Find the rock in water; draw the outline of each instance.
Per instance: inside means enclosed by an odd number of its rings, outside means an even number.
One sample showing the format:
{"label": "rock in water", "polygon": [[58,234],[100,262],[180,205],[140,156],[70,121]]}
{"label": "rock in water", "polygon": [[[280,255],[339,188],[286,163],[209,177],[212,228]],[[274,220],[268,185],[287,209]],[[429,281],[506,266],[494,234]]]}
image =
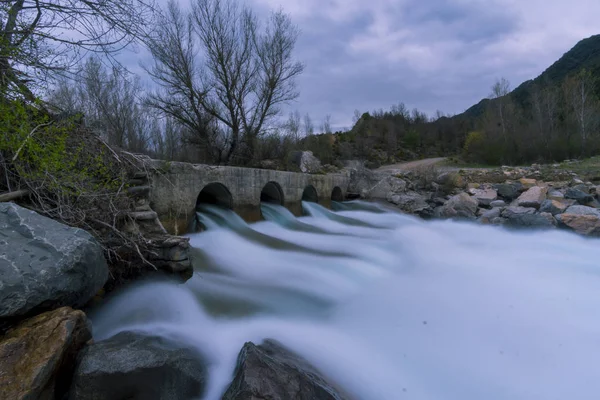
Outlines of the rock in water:
{"label": "rock in water", "polygon": [[91,235],[83,230],[67,226],[12,203],[0,203],[0,320],[12,317],[18,317],[63,306],[81,307],[89,301],[104,285],[108,277],[108,267],[101,247]]}
{"label": "rock in water", "polygon": [[0,399],[21,400],[46,400],[61,399],[68,389],[74,364],[78,352],[91,337],[89,328],[85,314],[81,311],[75,311],[68,307],[64,307],[53,311],[47,312],[26,320],[7,332],[0,340]]}
{"label": "rock in water", "polygon": [[292,353],[277,343],[271,340],[267,340],[262,344],[257,346],[249,342],[245,344],[239,355],[233,381],[223,396],[221,400],[257,400],[261,399],[276,400],[342,400],[348,398],[343,396],[323,378],[322,374],[310,365],[303,359]]}
{"label": "rock in water", "polygon": [[191,349],[179,347],[163,338],[130,332],[123,332],[109,339],[92,344],[82,351],[75,372],[69,396],[71,400],[113,400],[128,399],[151,400],[175,400],[200,398],[204,391],[207,372],[201,356]]}
{"label": "rock in water", "polygon": [[543,213],[548,215],[543,215],[536,213],[536,209],[531,207],[509,206],[502,213],[502,217],[506,219],[506,225],[516,227],[524,227],[547,228],[555,228],[554,219],[548,218],[553,216],[548,213]]}

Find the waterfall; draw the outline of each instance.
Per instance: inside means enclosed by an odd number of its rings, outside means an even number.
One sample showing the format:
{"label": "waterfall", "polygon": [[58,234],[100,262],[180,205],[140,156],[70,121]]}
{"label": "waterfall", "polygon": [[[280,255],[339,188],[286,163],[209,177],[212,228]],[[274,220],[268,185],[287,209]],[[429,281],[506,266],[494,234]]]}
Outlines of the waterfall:
{"label": "waterfall", "polygon": [[127,329],[160,335],[194,346],[206,357],[210,374],[206,400],[219,400],[232,377],[238,352],[246,340],[259,343],[266,338],[274,338],[309,361],[354,398],[372,400],[490,399],[494,400],[597,399],[600,388],[600,242],[559,231],[543,232],[511,231],[500,228],[453,221],[424,221],[372,205],[345,203],[334,212],[313,203],[302,204],[308,216],[297,218],[282,207],[263,204],[264,221],[249,225],[232,212],[211,207],[201,210],[198,218],[207,231],[190,235],[190,245],[195,249],[194,277],[184,284],[159,281],[140,283],[124,290],[91,315],[95,340],[102,340]]}

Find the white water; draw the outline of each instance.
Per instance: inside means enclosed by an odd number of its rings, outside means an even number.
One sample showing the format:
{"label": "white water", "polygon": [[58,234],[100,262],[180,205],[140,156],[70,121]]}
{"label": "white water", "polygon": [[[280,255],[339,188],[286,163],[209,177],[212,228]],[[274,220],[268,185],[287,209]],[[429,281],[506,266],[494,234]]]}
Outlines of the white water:
{"label": "white water", "polygon": [[564,232],[518,232],[466,223],[445,221],[427,222],[390,212],[344,211],[333,213],[315,204],[304,204],[312,216],[298,219],[272,205],[264,214],[275,221],[250,225],[223,211],[214,211],[201,217],[210,230],[191,236],[191,244],[201,252],[195,277],[183,285],[162,282],[141,284],[122,293],[92,316],[96,341],[126,330],[139,330],[169,337],[199,349],[210,364],[210,384],[204,399],[217,400],[231,380],[236,358],[244,342],[273,338],[300,354],[356,399],[379,400],[413,399],[526,400],[600,399],[600,242]]}

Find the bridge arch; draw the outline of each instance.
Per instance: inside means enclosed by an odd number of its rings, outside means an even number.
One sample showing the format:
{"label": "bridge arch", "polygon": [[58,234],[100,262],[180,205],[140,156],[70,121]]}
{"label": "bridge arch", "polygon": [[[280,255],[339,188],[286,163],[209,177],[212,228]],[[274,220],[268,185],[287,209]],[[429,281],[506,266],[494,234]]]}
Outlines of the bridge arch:
{"label": "bridge arch", "polygon": [[343,193],[340,187],[339,186],[335,186],[332,191],[331,196],[331,200],[334,201],[341,202],[344,200],[343,195]]}
{"label": "bridge arch", "polygon": [[268,203],[273,204],[284,205],[284,195],[283,191],[281,187],[278,182],[273,181],[269,181],[263,188],[260,195],[260,202]]}
{"label": "bridge arch", "polygon": [[233,198],[231,193],[227,187],[221,183],[217,182],[206,184],[197,197],[196,206],[203,204],[215,205],[220,207],[229,209],[233,209]]}
{"label": "bridge arch", "polygon": [[314,186],[310,185],[309,185],[305,187],[305,188],[302,195],[302,201],[312,202],[314,203],[318,203],[318,195],[317,191]]}

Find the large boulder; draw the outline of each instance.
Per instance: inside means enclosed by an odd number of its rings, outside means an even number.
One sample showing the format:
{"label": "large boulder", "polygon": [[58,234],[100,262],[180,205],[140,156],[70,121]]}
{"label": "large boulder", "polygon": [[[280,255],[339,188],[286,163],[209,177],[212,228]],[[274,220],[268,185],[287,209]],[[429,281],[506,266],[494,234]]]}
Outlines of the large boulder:
{"label": "large boulder", "polygon": [[439,211],[440,216],[446,218],[466,218],[471,219],[475,218],[476,213],[478,209],[478,201],[467,194],[463,192],[450,198],[441,208]]}
{"label": "large boulder", "polygon": [[517,202],[518,206],[525,207],[531,207],[539,209],[542,203],[546,198],[547,189],[539,186],[534,186],[523,193],[518,197]]}
{"label": "large boulder", "polygon": [[372,187],[363,192],[364,197],[372,199],[386,199],[391,195],[405,192],[407,187],[407,182],[404,180],[398,177],[391,175],[383,178]]}
{"label": "large boulder", "polygon": [[330,384],[326,380],[321,373],[300,357],[294,354],[272,340],[268,340],[258,346],[250,342],[245,344],[239,355],[233,381],[223,396],[221,400],[257,400],[261,399],[276,400],[341,400],[346,398]]}
{"label": "large boulder", "polygon": [[560,215],[560,222],[565,226],[573,230],[578,233],[583,235],[596,236],[600,236],[600,217],[595,215],[569,214],[565,213],[565,214]]}
{"label": "large boulder", "polygon": [[130,332],[122,332],[111,338],[88,346],[81,353],[73,378],[69,398],[75,400],[111,400],[120,399],[173,400],[201,398],[205,388],[207,371],[200,355],[191,349],[179,347],[163,338]]}
{"label": "large boulder", "polygon": [[12,203],[0,203],[0,320],[27,315],[64,306],[80,307],[87,303],[104,285],[108,277],[108,267],[101,247],[91,235],[83,230],[67,226]]}
{"label": "large boulder", "polygon": [[92,336],[85,315],[82,311],[75,311],[68,307],[64,307],[56,310],[44,313],[23,321],[0,338],[0,399],[21,400],[47,400],[60,399],[68,391],[73,367],[78,352]]}
{"label": "large boulder", "polygon": [[555,223],[551,214],[547,213],[541,214],[536,212],[536,208],[529,207],[511,206],[503,210],[502,217],[506,219],[505,225],[516,227],[550,228],[553,228]]}
{"label": "large boulder", "polygon": [[390,202],[394,204],[403,211],[410,214],[420,215],[429,214],[431,210],[430,206],[427,202],[424,196],[412,191],[408,191],[408,192],[400,194],[392,194],[386,199]]}
{"label": "large boulder", "polygon": [[291,159],[294,165],[295,165],[299,168],[301,172],[306,173],[320,173],[322,166],[320,160],[315,157],[311,151],[296,151],[291,154]]}

